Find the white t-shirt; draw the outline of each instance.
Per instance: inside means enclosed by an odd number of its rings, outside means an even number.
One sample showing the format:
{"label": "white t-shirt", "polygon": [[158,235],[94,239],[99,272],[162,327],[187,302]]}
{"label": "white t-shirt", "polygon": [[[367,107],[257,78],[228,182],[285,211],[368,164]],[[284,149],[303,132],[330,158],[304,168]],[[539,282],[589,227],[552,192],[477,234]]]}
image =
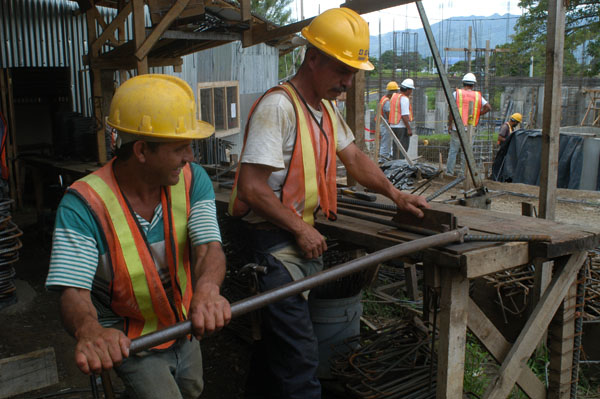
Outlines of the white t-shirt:
{"label": "white t-shirt", "polygon": [[[245,148],[241,158],[242,163],[260,164],[270,166],[276,169],[269,177],[268,184],[278,198],[280,198],[283,184],[285,179],[293,151],[296,134],[296,118],[293,106],[287,94],[281,91],[275,91],[265,96],[256,107],[251,118]],[[336,152],[340,152],[354,141],[353,133],[336,107],[334,108],[338,121]],[[250,222],[256,222],[264,220],[255,215],[249,215],[244,219]],[[308,106],[318,121],[322,119],[322,112]],[[319,131],[316,140],[317,144],[322,136]]]}

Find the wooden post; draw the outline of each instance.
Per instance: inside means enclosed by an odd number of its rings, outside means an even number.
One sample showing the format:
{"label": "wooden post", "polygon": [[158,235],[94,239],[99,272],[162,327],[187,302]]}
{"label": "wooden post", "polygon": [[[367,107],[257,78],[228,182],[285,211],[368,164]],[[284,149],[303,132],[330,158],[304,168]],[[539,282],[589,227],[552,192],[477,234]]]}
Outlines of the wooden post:
{"label": "wooden post", "polygon": [[471,64],[472,44],[472,26],[469,26],[468,33],[468,40],[467,59],[467,72],[471,72]]}
{"label": "wooden post", "polygon": [[[364,71],[360,70],[354,75],[353,84],[348,90],[346,103],[347,111],[346,119],[349,126],[354,133],[355,137],[355,141],[359,148],[365,153],[366,149],[364,138],[364,130],[365,126],[364,121],[364,104],[365,78]],[[347,177],[347,186],[353,186],[357,183],[349,174]]]}
{"label": "wooden post", "polygon": [[[104,115],[102,109],[102,94],[101,71],[99,68],[90,67],[90,74],[92,86],[93,110],[96,123],[99,127],[96,133],[97,155],[99,163],[104,164],[107,160],[104,125]],[[88,37],[88,43],[94,43],[98,39],[97,34],[94,7],[86,12],[86,16]],[[95,59],[98,58],[100,46],[92,46],[89,55],[90,64],[93,65]]]}
{"label": "wooden post", "polygon": [[404,263],[404,267],[405,285],[407,295],[411,300],[416,301],[419,297],[418,284],[415,264]]}
{"label": "wooden post", "polygon": [[576,294],[577,282],[575,281],[571,286],[565,298],[556,313],[552,321],[549,329],[548,346],[550,350],[550,364],[549,368],[552,372],[549,377],[548,399],[570,399],[570,395],[573,360],[574,337],[575,329]]}
{"label": "wooden post", "polygon": [[546,52],[546,72],[544,96],[542,139],[542,153],[540,179],[540,188],[539,201],[540,217],[552,220],[555,218],[557,174],[558,168],[559,132],[560,126],[562,97],[561,92],[563,64],[565,25],[565,6],[562,0],[549,0],[548,5]]}
{"label": "wooden post", "polygon": [[436,398],[461,399],[463,395],[463,386],[465,355],[467,321],[468,317],[468,296],[469,280],[454,270],[446,268],[442,269],[441,287],[439,338],[438,367]]}
{"label": "wooden post", "polygon": [[[144,4],[143,0],[132,0],[133,23],[134,23],[133,29],[134,31],[134,43],[136,51],[140,49],[146,38],[145,28],[144,11]],[[138,75],[145,74],[149,72],[147,55],[140,60],[136,60],[137,68]]]}

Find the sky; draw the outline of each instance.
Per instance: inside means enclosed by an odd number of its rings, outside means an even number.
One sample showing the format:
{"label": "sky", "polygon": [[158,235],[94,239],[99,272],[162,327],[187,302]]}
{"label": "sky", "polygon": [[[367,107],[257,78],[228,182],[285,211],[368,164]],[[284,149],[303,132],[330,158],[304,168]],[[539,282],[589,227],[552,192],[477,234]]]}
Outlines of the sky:
{"label": "sky", "polygon": [[[521,15],[521,9],[518,5],[518,0],[485,0],[477,2],[472,0],[422,0],[430,25],[445,19],[458,16],[489,16],[496,13],[502,15],[506,14],[509,8],[511,14]],[[362,15],[370,24],[370,34],[375,35],[379,33],[379,22],[381,18],[381,33],[409,29],[418,29],[422,27],[415,3],[391,8],[380,11]],[[301,2],[304,7],[304,18],[309,18],[328,9],[339,7],[345,0],[295,0],[292,4],[292,16],[297,20],[301,20]]]}

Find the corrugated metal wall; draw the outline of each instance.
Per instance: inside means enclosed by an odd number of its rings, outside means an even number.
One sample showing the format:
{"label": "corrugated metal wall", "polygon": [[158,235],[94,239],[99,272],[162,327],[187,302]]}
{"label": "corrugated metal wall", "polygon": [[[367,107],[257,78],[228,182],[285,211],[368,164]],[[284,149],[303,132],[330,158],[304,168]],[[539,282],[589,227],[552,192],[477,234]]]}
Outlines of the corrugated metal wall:
{"label": "corrugated metal wall", "polygon": [[[29,67],[69,67],[71,76],[71,88],[73,103],[73,111],[79,112],[86,116],[91,116],[93,111],[90,78],[88,68],[83,62],[83,57],[88,50],[86,15],[80,14],[77,2],[64,0],[0,0],[0,68]],[[172,67],[151,68],[150,73],[162,73],[177,76],[188,82],[196,93],[198,82],[228,81],[239,80],[240,98],[241,128],[243,132],[249,110],[254,101],[265,91],[276,84],[278,80],[278,49],[262,44],[243,49],[240,42],[235,42],[183,57],[182,73],[175,73]],[[116,14],[116,10],[107,8],[99,7],[100,14],[109,22]],[[131,14],[125,23],[125,36],[128,41],[132,36]],[[239,152],[241,141],[241,135],[228,137],[236,146],[233,152]],[[151,26],[148,10],[146,7],[146,26]],[[115,81],[119,84],[119,75],[115,73]]]}
{"label": "corrugated metal wall", "polygon": [[[69,67],[71,74],[71,88],[74,110],[90,117],[92,110],[92,96],[88,69],[82,58],[88,50],[86,15],[80,13],[76,2],[64,0],[0,0],[0,68],[27,67]],[[181,73],[174,73],[172,67],[151,68],[150,73],[163,73],[178,76],[185,80],[193,87],[197,86],[196,64],[194,55],[187,55],[184,59]],[[108,22],[116,15],[116,10],[99,7],[100,12]],[[126,24],[126,38],[132,37],[130,16]],[[146,25],[151,26],[148,12],[146,18]],[[118,77],[116,73],[114,78],[118,83]]]}
{"label": "corrugated metal wall", "polygon": [[[198,82],[228,81],[235,80],[239,81],[240,99],[240,127],[242,133],[245,127],[249,110],[256,99],[267,90],[278,83],[278,66],[279,54],[276,48],[262,44],[246,48],[242,47],[241,42],[235,42],[200,52],[196,54],[198,66]],[[231,136],[225,138],[235,145],[231,152],[240,154],[243,134]]]}

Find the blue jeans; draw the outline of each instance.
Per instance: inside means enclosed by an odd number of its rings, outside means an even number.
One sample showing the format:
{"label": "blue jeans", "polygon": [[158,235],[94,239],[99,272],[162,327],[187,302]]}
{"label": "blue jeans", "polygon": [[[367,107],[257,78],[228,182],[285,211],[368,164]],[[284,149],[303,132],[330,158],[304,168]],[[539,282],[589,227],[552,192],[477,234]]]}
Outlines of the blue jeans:
{"label": "blue jeans", "polygon": [[379,161],[382,162],[391,159],[392,155],[392,139],[388,128],[384,125],[380,125],[380,138]]}
{"label": "blue jeans", "polygon": [[460,141],[458,135],[458,133],[454,131],[450,131],[450,146],[448,155],[446,168],[448,174],[453,175],[456,161],[457,154],[461,148]]}
{"label": "blue jeans", "polygon": [[121,365],[114,369],[125,385],[129,399],[162,399],[166,398],[173,399],[197,399],[203,391],[203,374],[201,350],[199,342],[195,339],[179,338],[169,349],[158,351],[148,351],[133,355],[123,361]]}
{"label": "blue jeans", "polygon": [[[246,398],[293,399],[321,399],[321,386],[317,377],[318,359],[319,361],[318,344],[314,331],[307,302],[302,295],[295,295],[281,300],[264,308],[261,312],[262,323],[261,330],[263,339],[255,344],[246,389]],[[259,285],[262,292],[294,281],[285,266],[269,252],[286,245],[293,245],[295,242],[292,236],[282,230],[275,231],[253,231],[251,236],[254,243],[254,254],[256,263],[267,267],[267,275],[259,275]]]}
{"label": "blue jeans", "polygon": [[[454,171],[458,152],[460,151],[461,155],[461,175],[464,174],[464,170],[466,162],[465,157],[460,144],[460,140],[457,131],[450,131],[450,145],[447,162],[446,168],[448,174],[452,175],[456,172]],[[474,133],[471,139],[471,145],[472,147],[475,135]]]}

